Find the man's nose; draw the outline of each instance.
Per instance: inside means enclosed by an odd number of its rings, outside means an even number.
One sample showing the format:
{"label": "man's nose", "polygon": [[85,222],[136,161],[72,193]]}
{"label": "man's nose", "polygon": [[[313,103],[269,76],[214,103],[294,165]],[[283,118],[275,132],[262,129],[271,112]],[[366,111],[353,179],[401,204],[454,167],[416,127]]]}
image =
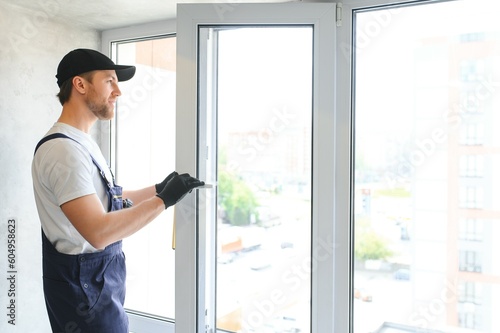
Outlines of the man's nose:
{"label": "man's nose", "polygon": [[115,96],[121,96],[121,90],[119,88],[118,84],[115,84],[113,93],[114,93]]}

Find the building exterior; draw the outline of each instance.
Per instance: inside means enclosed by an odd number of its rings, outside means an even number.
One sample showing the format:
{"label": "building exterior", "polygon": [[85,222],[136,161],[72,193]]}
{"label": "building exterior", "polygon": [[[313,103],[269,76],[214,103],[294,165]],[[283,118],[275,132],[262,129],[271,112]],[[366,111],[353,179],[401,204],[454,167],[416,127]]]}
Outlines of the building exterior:
{"label": "building exterior", "polygon": [[500,60],[499,35],[485,33],[470,34],[423,41],[415,56],[416,84],[415,91],[417,104],[415,110],[415,143],[414,159],[425,158],[426,162],[416,167],[414,184],[415,214],[414,264],[413,268],[415,297],[415,308],[424,308],[427,314],[415,317],[415,324],[420,323],[425,327],[457,327],[466,328],[468,332],[496,332],[500,330],[500,321],[495,311],[500,308],[500,263],[494,258],[499,249],[496,241],[500,236],[500,184],[499,180],[500,158],[500,137],[497,128],[500,118]]}

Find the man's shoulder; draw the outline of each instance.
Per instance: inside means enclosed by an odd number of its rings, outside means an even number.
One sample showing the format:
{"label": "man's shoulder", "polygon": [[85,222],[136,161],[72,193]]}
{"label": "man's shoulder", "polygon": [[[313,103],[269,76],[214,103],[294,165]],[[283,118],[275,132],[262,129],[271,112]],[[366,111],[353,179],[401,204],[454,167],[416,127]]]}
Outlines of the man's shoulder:
{"label": "man's shoulder", "polygon": [[54,138],[42,144],[37,151],[34,161],[35,165],[47,171],[53,170],[56,165],[58,169],[64,167],[73,169],[90,168],[92,164],[91,157],[87,149],[77,142],[66,138]]}
{"label": "man's shoulder", "polygon": [[83,146],[77,141],[64,137],[53,137],[44,142],[38,149],[37,154],[39,150],[42,155],[51,154],[71,154],[75,153],[80,154],[81,152],[85,152],[88,154],[84,146]]}
{"label": "man's shoulder", "polygon": [[64,124],[56,123],[45,135],[37,145],[41,145],[37,148],[48,153],[50,152],[58,154],[71,153],[75,152],[79,154],[83,152],[88,154],[88,146],[92,144],[91,139],[80,131],[69,126],[65,126]]}

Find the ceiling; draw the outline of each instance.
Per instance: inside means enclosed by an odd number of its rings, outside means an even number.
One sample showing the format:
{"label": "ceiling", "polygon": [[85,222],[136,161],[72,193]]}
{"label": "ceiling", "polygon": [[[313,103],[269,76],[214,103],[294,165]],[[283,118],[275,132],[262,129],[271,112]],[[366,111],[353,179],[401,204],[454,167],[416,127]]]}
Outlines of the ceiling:
{"label": "ceiling", "polygon": [[42,1],[24,0],[0,0],[0,9],[2,6],[15,7],[20,10],[29,12],[40,20],[48,17],[52,20],[60,21],[86,28],[96,29],[100,31],[110,29],[123,27],[168,19],[172,19],[176,17],[176,8],[178,3],[226,3],[234,2],[238,3],[247,2],[282,2],[287,0],[236,0],[232,1],[222,0],[110,0],[103,1],[99,0],[46,0]]}

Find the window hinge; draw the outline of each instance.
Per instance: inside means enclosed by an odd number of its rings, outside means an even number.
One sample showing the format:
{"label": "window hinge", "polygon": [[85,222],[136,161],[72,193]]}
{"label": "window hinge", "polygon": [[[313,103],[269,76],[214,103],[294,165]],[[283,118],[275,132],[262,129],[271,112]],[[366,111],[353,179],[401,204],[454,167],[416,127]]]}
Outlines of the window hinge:
{"label": "window hinge", "polygon": [[342,3],[337,3],[336,6],[336,24],[338,27],[342,26]]}

